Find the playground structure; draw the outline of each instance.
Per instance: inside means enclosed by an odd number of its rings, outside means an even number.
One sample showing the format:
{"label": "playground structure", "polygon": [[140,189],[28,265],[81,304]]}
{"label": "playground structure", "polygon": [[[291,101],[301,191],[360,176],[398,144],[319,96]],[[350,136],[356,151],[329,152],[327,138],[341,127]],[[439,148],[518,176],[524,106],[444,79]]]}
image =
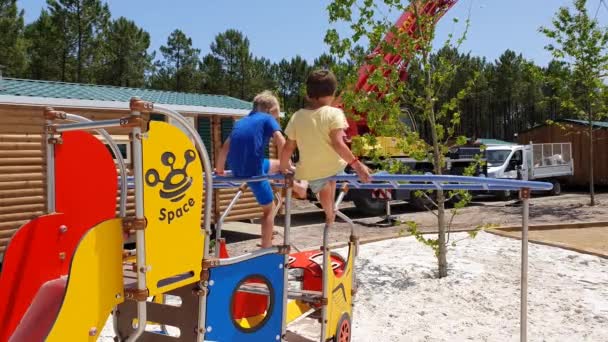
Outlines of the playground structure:
{"label": "playground structure", "polygon": [[[292,176],[272,175],[240,179],[232,177],[213,177],[208,155],[200,137],[179,114],[135,97],[130,102],[131,116],[118,120],[92,121],[48,108],[44,114],[47,119],[47,163],[49,214],[37,218],[22,226],[8,246],[0,279],[0,341],[96,341],[106,320],[111,313],[118,341],[284,341],[288,325],[311,315],[321,322],[320,340],[350,341],[353,298],[356,292],[354,265],[358,247],[358,239],[353,222],[338,210],[337,215],[352,225],[347,258],[331,252],[328,241],[330,226],[325,225],[321,249],[290,254]],[[282,181],[285,192],[284,244],[234,257],[228,257],[221,234],[223,220],[245,190],[244,183],[266,180]],[[368,189],[520,190],[523,198],[521,340],[526,340],[527,255],[528,200],[530,190],[549,190],[552,184],[546,183],[454,176],[373,174],[373,184],[362,184],[352,175],[336,177],[340,191],[335,207],[342,201],[349,188]],[[103,129],[118,126],[130,128],[135,196],[135,217],[126,217],[127,170],[111,138]],[[212,190],[222,188],[240,188],[217,224],[214,256],[210,247],[210,214]],[[140,113],[153,112],[169,116],[181,129],[164,122],[145,122]],[[180,332],[179,337],[146,330],[148,324],[177,327]],[[118,167],[103,143],[86,130],[102,134],[115,153]],[[123,244],[128,235],[136,235],[136,250],[123,250]],[[182,302],[177,306],[164,301],[165,295],[178,296]],[[116,214],[116,194],[120,189],[118,218]]]}

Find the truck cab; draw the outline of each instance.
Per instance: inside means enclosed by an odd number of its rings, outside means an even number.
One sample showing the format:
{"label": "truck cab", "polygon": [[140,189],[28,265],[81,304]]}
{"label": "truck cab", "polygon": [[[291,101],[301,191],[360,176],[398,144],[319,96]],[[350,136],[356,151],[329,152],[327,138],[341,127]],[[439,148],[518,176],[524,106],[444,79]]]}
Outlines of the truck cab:
{"label": "truck cab", "polygon": [[487,171],[488,177],[493,178],[517,179],[528,180],[526,169],[524,148],[526,147],[522,145],[497,145],[495,146],[489,146],[485,151],[485,157],[487,164]]}

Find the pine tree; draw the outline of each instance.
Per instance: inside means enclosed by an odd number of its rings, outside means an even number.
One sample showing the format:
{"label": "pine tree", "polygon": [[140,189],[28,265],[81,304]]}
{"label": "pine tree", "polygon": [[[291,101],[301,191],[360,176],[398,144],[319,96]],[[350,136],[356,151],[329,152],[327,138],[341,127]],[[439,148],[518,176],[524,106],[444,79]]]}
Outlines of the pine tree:
{"label": "pine tree", "polygon": [[247,87],[250,82],[251,75],[249,71],[254,61],[249,49],[249,40],[239,30],[230,29],[217,35],[212,43],[210,47],[213,56],[221,63],[228,95],[243,99],[249,98],[248,94]]}
{"label": "pine tree", "polygon": [[175,29],[169,36],[166,45],[159,47],[164,60],[157,63],[158,71],[152,82],[154,88],[186,92],[195,91],[199,83],[200,76],[198,70],[200,50],[192,47],[192,39],[179,29]]}
{"label": "pine tree", "polygon": [[25,37],[28,42],[27,54],[28,56],[28,64],[26,76],[30,78],[44,80],[62,80],[62,71],[63,51],[61,48],[63,41],[62,39],[63,35],[59,30],[52,18],[46,10],[43,10],[37,20],[27,26],[25,30]]}
{"label": "pine tree", "polygon": [[100,64],[102,42],[99,35],[107,29],[110,17],[109,7],[100,0],[46,0],[58,32],[62,33],[62,43],[60,47],[62,51],[62,80],[69,81],[94,83],[96,79],[95,72]]}
{"label": "pine tree", "polygon": [[17,9],[17,0],[0,0],[0,64],[4,69],[2,74],[15,77],[22,76],[25,70],[26,64],[25,52],[26,48],[24,37],[24,12]]}
{"label": "pine tree", "polygon": [[150,45],[150,34],[137,26],[134,22],[122,17],[116,20],[111,22],[107,31],[104,35],[104,46],[100,73],[101,75],[101,83],[112,85],[132,87],[140,87],[144,86],[146,73],[151,69],[153,56],[148,53],[148,49]]}

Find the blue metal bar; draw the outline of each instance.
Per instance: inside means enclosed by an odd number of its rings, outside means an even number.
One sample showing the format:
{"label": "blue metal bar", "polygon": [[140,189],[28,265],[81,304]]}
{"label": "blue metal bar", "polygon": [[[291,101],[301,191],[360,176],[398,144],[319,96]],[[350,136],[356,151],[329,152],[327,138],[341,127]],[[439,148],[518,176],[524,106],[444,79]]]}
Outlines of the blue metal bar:
{"label": "blue metal bar", "polygon": [[[493,190],[518,190],[524,188],[528,188],[532,190],[552,190],[552,183],[533,181],[526,181],[480,177],[444,175],[412,175],[379,173],[372,175],[372,183],[359,183],[357,175],[341,175],[327,178],[330,180],[334,180],[338,182],[336,187],[341,187],[344,182],[347,182],[351,188],[358,189],[388,189],[411,190],[436,190],[439,188],[445,190],[470,190],[474,191]],[[244,182],[257,182],[267,180],[284,180],[284,175],[280,174],[275,174],[271,175],[257,176],[246,178],[241,177],[219,176],[214,176],[213,189],[237,188]],[[132,185],[132,178],[129,178],[129,189]]]}

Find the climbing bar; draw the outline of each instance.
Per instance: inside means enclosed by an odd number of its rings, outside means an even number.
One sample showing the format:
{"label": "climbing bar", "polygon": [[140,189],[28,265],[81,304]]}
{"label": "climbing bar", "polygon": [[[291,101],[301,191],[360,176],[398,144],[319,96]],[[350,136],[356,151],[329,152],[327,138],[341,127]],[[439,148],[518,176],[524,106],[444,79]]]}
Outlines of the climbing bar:
{"label": "climbing bar", "polygon": [[[533,190],[552,190],[552,184],[544,182],[500,179],[481,177],[464,176],[442,175],[415,175],[376,173],[371,176],[372,183],[361,183],[356,175],[341,175],[330,177],[327,179],[338,181],[338,187],[342,187],[347,182],[350,188],[361,189],[388,189],[411,190],[435,190],[439,189],[448,190],[518,190],[523,188],[527,188]],[[256,176],[248,178],[244,178],[225,176],[214,176],[213,188],[234,188],[239,186],[244,182],[255,182],[267,180],[279,180],[284,179],[284,175],[280,174],[272,174],[274,175]]]}
{"label": "climbing bar", "polygon": [[106,128],[119,127],[123,125],[124,119],[115,119],[111,120],[107,120],[90,122],[84,122],[65,124],[57,125],[53,125],[49,126],[53,131],[58,133],[70,131],[102,129]]}
{"label": "climbing bar", "polygon": [[[371,176],[372,183],[361,183],[356,175],[342,175],[330,177],[327,179],[337,181],[337,187],[340,188],[347,184],[352,189],[385,189],[408,190],[435,190],[439,189],[448,190],[469,190],[473,191],[496,190],[517,190],[525,188],[532,190],[551,190],[553,186],[551,183],[534,181],[526,181],[467,176],[437,175],[414,175],[398,174],[376,173]],[[241,187],[244,182],[258,182],[266,180],[285,180],[284,174],[271,174],[273,175],[257,176],[247,178],[224,176],[213,176],[213,189],[219,189],[236,188]],[[132,178],[130,176],[128,184],[130,189],[133,185]]]}

